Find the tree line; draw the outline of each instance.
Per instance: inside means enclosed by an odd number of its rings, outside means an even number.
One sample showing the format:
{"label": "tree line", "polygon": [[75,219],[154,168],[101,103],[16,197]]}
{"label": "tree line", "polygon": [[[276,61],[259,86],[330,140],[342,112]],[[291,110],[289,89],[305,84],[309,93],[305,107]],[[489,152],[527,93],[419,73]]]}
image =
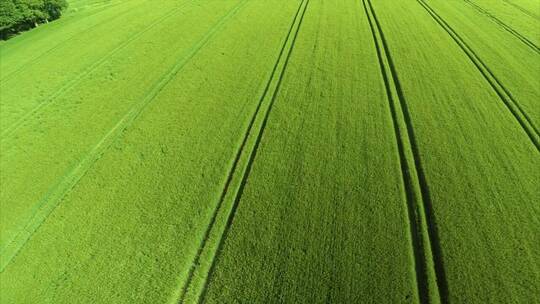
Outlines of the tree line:
{"label": "tree line", "polygon": [[40,24],[45,23],[58,18],[61,16],[63,10],[67,8],[68,5],[66,0],[0,0],[0,39],[7,39],[20,32],[36,27]]}

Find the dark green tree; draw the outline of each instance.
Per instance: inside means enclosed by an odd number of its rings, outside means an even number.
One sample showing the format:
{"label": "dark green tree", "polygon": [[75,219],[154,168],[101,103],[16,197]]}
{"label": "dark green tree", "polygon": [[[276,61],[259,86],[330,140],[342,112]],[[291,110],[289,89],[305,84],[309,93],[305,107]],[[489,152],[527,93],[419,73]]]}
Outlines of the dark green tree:
{"label": "dark green tree", "polygon": [[0,0],[0,39],[6,39],[21,31],[27,30],[31,28],[36,27],[41,23],[47,22],[59,18],[63,10],[67,8],[68,5],[66,0]]}
{"label": "dark green tree", "polygon": [[23,17],[20,11],[13,0],[4,0],[0,2],[0,32],[2,35],[1,39],[5,39],[4,34],[9,34],[13,29],[14,25],[20,23]]}
{"label": "dark green tree", "polygon": [[67,8],[68,4],[66,0],[44,0],[44,10],[48,15],[48,19],[54,20],[60,17],[63,10]]}

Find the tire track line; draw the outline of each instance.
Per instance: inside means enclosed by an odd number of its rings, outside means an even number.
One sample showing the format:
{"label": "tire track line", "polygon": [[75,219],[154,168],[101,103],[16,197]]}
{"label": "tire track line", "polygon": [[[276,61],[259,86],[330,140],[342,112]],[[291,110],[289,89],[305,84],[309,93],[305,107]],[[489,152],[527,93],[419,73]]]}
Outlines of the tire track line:
{"label": "tire track line", "polygon": [[[13,80],[13,78],[19,74],[27,68],[32,65],[44,56],[50,53],[64,45],[66,43],[79,37],[80,34],[88,31],[96,27],[89,27],[89,28],[76,32],[68,38],[59,42],[53,47],[33,58],[28,61],[15,70],[9,73],[0,79],[0,82],[4,83]],[[149,0],[146,0],[135,6],[135,8],[127,9],[117,14],[111,18],[102,23],[98,24],[98,26],[102,26],[117,19],[118,18],[136,8],[144,4]],[[117,3],[106,7],[102,9],[92,13],[86,16],[78,22],[75,23],[78,24],[79,22],[86,21],[90,17],[99,13],[100,13],[113,6],[116,6],[121,3]]]}
{"label": "tire track line", "polygon": [[182,8],[190,4],[194,0],[187,0],[178,7],[168,12],[155,20],[149,25],[123,42],[108,53],[102,58],[93,64],[81,73],[69,81],[54,93],[16,121],[4,130],[1,132],[1,141],[8,139],[14,132],[24,124],[26,120],[34,116],[47,107],[52,104],[61,96],[80,82],[87,76],[107,62],[112,57],[138,39],[144,34],[152,29],[159,24],[178,13]]}
{"label": "tire track line", "polygon": [[537,15],[531,12],[530,12],[524,8],[512,2],[507,0],[504,0],[502,1],[514,7],[519,10],[523,13],[529,16],[538,20],[540,20],[540,17]]}
{"label": "tire track line", "polygon": [[130,126],[165,87],[175,78],[178,73],[224,26],[243,6],[248,0],[243,0],[239,2],[217,21],[197,43],[183,54],[172,68],[159,79],[145,97],[131,108],[122,118],[86,155],[83,159],[66,174],[52,191],[38,203],[37,211],[32,217],[23,230],[19,232],[11,242],[0,251],[1,258],[0,273],[4,271],[9,264],[18,254],[25,245],[48,217],[56,208],[67,193],[72,190],[92,166],[121,135]]}
{"label": "tire track line", "polygon": [[441,249],[438,230],[432,210],[432,204],[428,185],[420,159],[419,151],[407,102],[402,91],[401,86],[383,31],[370,0],[361,0],[368,19],[372,34],[389,104],[390,115],[392,119],[400,163],[408,219],[415,272],[418,299],[420,303],[448,303],[448,291],[445,270],[441,255]]}
{"label": "tire track line", "polygon": [[505,30],[510,33],[537,53],[540,54],[540,48],[535,44],[527,38],[521,34],[493,15],[478,5],[469,0],[462,0],[468,4],[479,12],[479,13],[484,15],[491,19],[494,22],[500,26]]}
{"label": "tire track line", "polygon": [[[302,0],[299,5],[271,73],[268,81],[250,121],[227,177],[224,187],[219,199],[196,256],[189,271],[187,280],[183,287],[179,303],[185,303],[188,297],[194,302],[202,303],[205,299],[211,277],[215,269],[217,260],[221,252],[234,218],[244,188],[254,160],[271,111],[280,87],[306,11],[310,0]],[[203,272],[203,274],[197,273],[202,279],[200,288],[194,291],[193,281],[197,272]],[[208,256],[209,265],[200,271],[202,256]],[[209,244],[214,238],[217,243],[213,248],[208,248]],[[224,221],[224,226],[218,227],[217,223]],[[231,204],[230,208],[225,207],[227,201]]]}
{"label": "tire track line", "polygon": [[427,12],[450,36],[458,45],[480,72],[501,100],[520,125],[536,149],[540,152],[540,133],[526,112],[522,108],[512,95],[495,76],[493,72],[488,67],[472,49],[448,23],[439,15],[423,0],[416,0]]}

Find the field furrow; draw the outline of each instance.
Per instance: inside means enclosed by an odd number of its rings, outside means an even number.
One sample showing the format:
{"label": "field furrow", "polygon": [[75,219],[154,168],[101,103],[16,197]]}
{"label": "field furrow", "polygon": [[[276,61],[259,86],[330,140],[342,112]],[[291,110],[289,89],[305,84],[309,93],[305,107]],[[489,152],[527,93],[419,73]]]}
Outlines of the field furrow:
{"label": "field furrow", "polygon": [[431,213],[432,206],[429,190],[423,169],[419,159],[418,148],[408,108],[389,49],[379,22],[370,1],[363,0],[363,5],[371,27],[381,68],[381,73],[384,80],[395,132],[400,158],[401,169],[405,188],[412,241],[412,246],[415,257],[416,278],[418,286],[420,303],[447,303],[447,288],[446,277],[440,254],[440,243],[437,228]]}
{"label": "field furrow", "polygon": [[526,1],[528,0],[523,1],[507,0],[503,0],[503,2],[514,7],[522,12],[527,15],[536,19],[540,21],[540,17],[539,13],[540,9],[540,3],[537,1]]}
{"label": "field furrow", "polygon": [[[397,4],[393,1],[373,0],[373,5],[383,29],[409,111],[418,150],[418,158],[421,163],[429,191],[431,210],[441,247],[440,262],[443,266],[448,290],[447,296],[440,298],[447,302],[527,302],[539,296],[534,290],[537,270],[534,261],[538,251],[535,233],[539,210],[532,202],[540,200],[536,185],[540,179],[538,151],[525,134],[478,69],[453,38],[418,1],[404,1]],[[403,32],[402,28],[413,28],[416,30]],[[481,278],[490,277],[489,282]]]}
{"label": "field furrow", "polygon": [[156,81],[140,101],[132,105],[127,112],[99,141],[99,142],[88,151],[74,167],[69,168],[66,174],[59,177],[53,188],[49,190],[39,202],[34,206],[28,221],[21,226],[16,228],[17,234],[6,244],[2,244],[1,252],[3,256],[2,264],[0,266],[2,270],[28,241],[32,235],[55,208],[68,191],[72,189],[88,170],[99,158],[104,152],[118,137],[125,129],[129,127],[140,114],[157,95],[175,76],[185,65],[212,37],[222,27],[225,22],[233,16],[240,7],[237,6],[225,15],[193,46],[186,50],[168,71]]}
{"label": "field furrow", "polygon": [[239,149],[236,154],[231,168],[228,174],[224,187],[203,238],[194,260],[180,298],[180,303],[199,303],[204,299],[208,286],[208,280],[215,268],[216,257],[220,252],[238,206],[240,195],[245,184],[247,175],[252,165],[261,137],[278,90],[306,10],[310,0],[301,1],[278,56],[270,77],[248,126]]}
{"label": "field furrow", "polygon": [[[56,102],[65,92],[70,90],[78,83],[98,68],[108,61],[120,51],[131,44],[142,35],[181,9],[175,1],[167,1],[160,10],[153,10],[152,14],[147,13],[148,9],[152,4],[147,2],[146,6],[140,6],[136,9],[123,12],[128,14],[125,18],[117,19],[118,24],[107,24],[116,28],[126,21],[133,22],[132,27],[120,27],[117,33],[108,35],[106,39],[100,39],[100,47],[94,48],[85,48],[87,39],[97,39],[109,27],[95,28],[90,32],[85,33],[92,37],[82,35],[74,42],[63,45],[63,47],[48,55],[39,65],[31,66],[22,77],[17,77],[1,82],[0,95],[0,118],[1,140],[10,137],[24,124],[38,114],[51,103]],[[74,47],[85,49],[86,55],[82,60],[79,56],[66,56]],[[48,75],[38,81],[28,76],[37,73]],[[17,89],[22,85],[26,89],[22,92]],[[60,69],[62,73],[53,71]]]}
{"label": "field furrow", "polygon": [[540,133],[533,122],[529,115],[524,111],[519,102],[516,101],[511,94],[495,76],[491,70],[487,66],[470,47],[454,30],[450,25],[425,2],[423,0],[419,0],[419,2],[442,28],[444,28],[470,59],[486,79],[505,105],[515,118],[530,139],[532,144],[540,151]]}
{"label": "field furrow", "polygon": [[[399,157],[383,81],[380,74],[376,51],[367,18],[363,13],[359,1],[335,1],[311,0],[309,5],[265,128],[253,157],[254,161],[246,170],[246,180],[239,190],[235,209],[211,274],[206,292],[200,302],[220,303],[221,299],[239,299],[251,303],[278,302],[297,303],[414,302],[418,300],[414,263],[408,226],[406,200],[400,172]],[[378,180],[376,187],[371,180]]]}
{"label": "field furrow", "polygon": [[[540,53],[540,48],[533,42],[518,32],[501,20],[473,2],[469,0],[463,0],[481,13],[485,15],[491,19],[497,24],[513,35],[518,39],[538,53]],[[540,33],[540,29],[537,28],[536,33],[538,36]],[[539,22],[536,26],[540,26]]]}
{"label": "field furrow", "polygon": [[[121,130],[124,121],[148,99],[170,73],[171,68],[190,57],[201,41],[205,41],[223,14],[217,10],[206,13],[203,8],[190,8],[187,19],[179,14],[141,36],[137,43],[117,54],[110,61],[94,71],[89,78],[95,86],[88,87],[85,83],[63,95],[61,99],[46,109],[43,114],[19,129],[18,135],[2,140],[0,155],[0,183],[4,191],[0,194],[4,207],[9,208],[2,212],[2,252],[9,243],[20,244],[33,229],[27,229],[28,224],[32,227],[41,222],[43,211],[49,210],[62,195],[63,189],[68,190],[76,172],[84,172],[87,166],[80,164],[91,163],[92,158],[99,157],[100,148],[107,139]],[[191,27],[190,35],[184,35],[181,40],[176,38],[188,24],[203,15],[207,22],[199,22],[198,27]],[[169,47],[168,52],[161,52],[162,56],[148,60],[147,53],[161,49],[165,46]],[[155,40],[155,34],[176,26],[176,31],[170,31],[159,40]],[[32,189],[28,189],[24,181],[29,178],[35,181]],[[92,133],[80,135],[79,130],[90,127]],[[140,74],[141,68],[152,67],[151,72]],[[95,90],[101,87],[114,87],[114,90]],[[233,3],[219,7],[223,9],[230,9]],[[55,149],[58,145],[65,149]],[[132,86],[137,82],[137,88]]]}
{"label": "field furrow", "polygon": [[476,304],[537,303],[540,298],[540,97],[540,0],[0,0],[0,304],[103,304],[341,303]]}
{"label": "field furrow", "polygon": [[[56,21],[39,27],[25,34],[13,38],[7,43],[1,44],[0,53],[1,57],[0,64],[0,81],[4,82],[8,80],[24,70],[27,66],[39,62],[40,58],[60,47],[64,44],[79,38],[79,35],[103,23],[107,24],[112,20],[124,16],[124,14],[138,5],[147,1],[145,0],[140,1],[136,0],[120,6],[116,4],[104,9],[96,9],[77,14],[69,14],[61,19]],[[27,48],[28,44],[32,44],[32,48]]]}
{"label": "field furrow", "polygon": [[[523,128],[537,148],[540,149],[540,88],[538,81],[540,77],[540,55],[524,45],[520,45],[515,38],[508,32],[489,25],[489,19],[462,2],[449,6],[440,1],[420,0],[418,1],[436,21],[444,28],[475,64]],[[485,25],[481,34],[477,31],[472,31],[473,26],[477,28],[479,23]],[[475,21],[476,25],[472,24],[470,20],[463,19],[468,12]],[[456,15],[458,8],[460,13]]]}
{"label": "field furrow", "polygon": [[[7,303],[17,297],[27,302],[46,295],[59,302],[73,297],[76,290],[84,289],[90,302],[107,300],[117,303],[129,303],[140,301],[152,303],[178,300],[215,205],[222,190],[225,173],[241,141],[240,131],[245,129],[265,87],[278,53],[300,2],[281,4],[281,10],[267,13],[277,2],[247,1],[246,5],[211,39],[157,95],[155,99],[144,111],[98,159],[67,194],[3,272],[0,278],[9,283],[2,299]],[[231,7],[234,3],[208,2],[213,8],[203,7],[192,18],[202,18],[204,12],[216,14],[223,11],[218,5]],[[47,263],[36,273],[32,264],[36,255],[47,256]],[[71,287],[62,284],[52,291],[47,287],[65,279],[69,280]],[[10,288],[31,280],[32,290]],[[99,277],[99,282],[108,282],[97,286],[89,283]],[[137,244],[135,251],[125,250],[133,243]],[[193,11],[177,22],[190,23],[186,19]],[[83,226],[79,220],[82,216],[88,219]],[[76,246],[66,250],[54,250],[71,245]],[[107,266],[111,259],[116,261],[114,267]],[[208,74],[224,76],[209,78]]]}
{"label": "field furrow", "polygon": [[540,18],[532,12],[540,13],[540,2],[536,1],[525,1],[527,4],[537,6],[531,13],[513,1],[509,1],[505,0],[500,2],[495,2],[487,0],[468,0],[472,3],[477,6],[483,11],[491,16],[495,21],[503,24],[513,29],[536,46],[540,45]]}

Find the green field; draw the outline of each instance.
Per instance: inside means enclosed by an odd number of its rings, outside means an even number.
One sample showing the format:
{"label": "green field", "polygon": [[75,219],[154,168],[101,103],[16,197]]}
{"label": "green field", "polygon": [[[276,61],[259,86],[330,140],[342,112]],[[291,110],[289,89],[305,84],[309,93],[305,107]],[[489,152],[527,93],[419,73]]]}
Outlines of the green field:
{"label": "green field", "polygon": [[74,0],[61,18],[0,43],[0,303],[440,303],[540,303],[540,0],[118,0]]}

